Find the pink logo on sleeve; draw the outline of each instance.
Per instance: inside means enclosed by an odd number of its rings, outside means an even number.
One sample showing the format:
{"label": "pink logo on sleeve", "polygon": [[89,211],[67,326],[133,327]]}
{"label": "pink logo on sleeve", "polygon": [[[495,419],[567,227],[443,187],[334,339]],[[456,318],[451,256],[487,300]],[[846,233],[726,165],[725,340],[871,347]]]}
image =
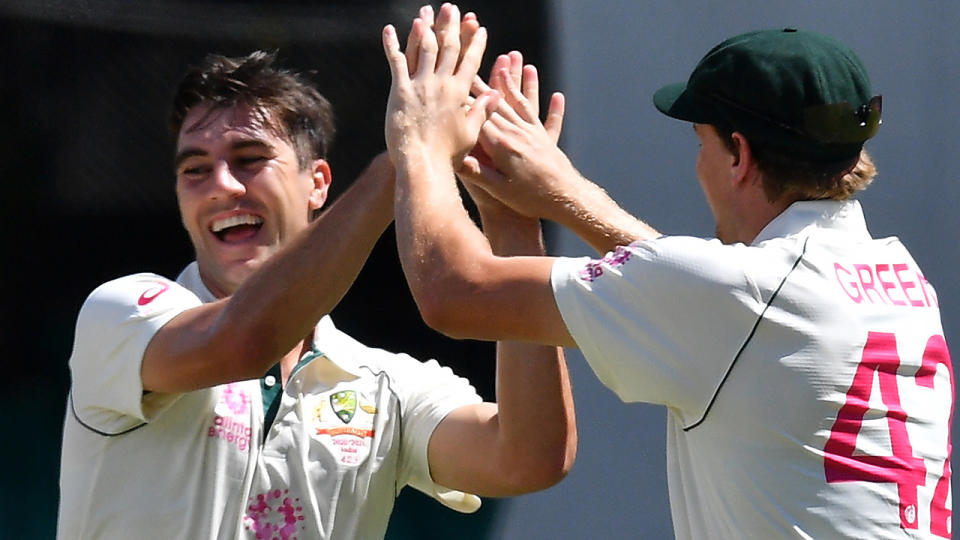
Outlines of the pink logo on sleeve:
{"label": "pink logo on sleeve", "polygon": [[304,520],[302,506],[297,506],[299,499],[290,499],[288,490],[275,489],[248,499],[251,503],[248,507],[248,511],[244,518],[245,527],[255,533],[255,539],[297,540],[298,523]]}
{"label": "pink logo on sleeve", "polygon": [[164,282],[155,282],[155,284],[142,293],[137,302],[138,306],[144,306],[150,303],[163,293],[169,289],[169,284]]}
{"label": "pink logo on sleeve", "polygon": [[607,266],[611,268],[616,268],[625,264],[631,257],[631,251],[626,246],[618,246],[615,251],[598,260],[592,260],[586,264],[579,274],[579,276],[583,281],[592,282],[602,275],[604,271],[602,266]]}

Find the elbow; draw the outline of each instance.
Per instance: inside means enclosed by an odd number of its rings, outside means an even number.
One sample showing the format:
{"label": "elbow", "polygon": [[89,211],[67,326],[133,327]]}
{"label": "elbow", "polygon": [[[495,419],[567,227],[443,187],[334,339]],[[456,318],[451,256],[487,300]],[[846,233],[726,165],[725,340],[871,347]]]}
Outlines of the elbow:
{"label": "elbow", "polygon": [[414,295],[420,314],[425,324],[432,329],[453,339],[465,339],[478,338],[477,332],[478,322],[474,318],[478,311],[469,307],[475,303],[475,298],[471,294],[469,285],[462,283],[453,283],[449,279],[444,283],[437,280],[430,287]]}
{"label": "elbow", "polygon": [[565,478],[571,470],[575,462],[577,451],[577,437],[574,429],[567,438],[564,445],[554,453],[553,457],[548,463],[543,474],[544,488],[553,486]]}
{"label": "elbow", "polygon": [[462,316],[456,313],[457,309],[451,308],[448,304],[443,301],[432,300],[428,302],[418,302],[418,308],[425,324],[433,330],[453,339],[463,339],[471,337],[465,330],[461,321]]}
{"label": "elbow", "polygon": [[547,489],[561,482],[569,473],[575,461],[577,449],[576,433],[572,433],[564,443],[549,451],[544,451],[533,454],[527,459],[517,460],[513,456],[514,460],[510,466],[511,472],[508,477],[514,478],[514,482],[510,489],[512,495],[518,495]]}

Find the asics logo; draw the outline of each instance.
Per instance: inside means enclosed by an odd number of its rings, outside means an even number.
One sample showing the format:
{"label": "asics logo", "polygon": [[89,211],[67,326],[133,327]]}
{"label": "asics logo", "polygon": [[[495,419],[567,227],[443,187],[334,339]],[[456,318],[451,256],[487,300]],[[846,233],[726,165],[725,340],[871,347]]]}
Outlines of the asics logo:
{"label": "asics logo", "polygon": [[146,290],[139,298],[137,303],[140,307],[148,304],[158,297],[158,296],[170,288],[168,283],[157,282],[156,285]]}

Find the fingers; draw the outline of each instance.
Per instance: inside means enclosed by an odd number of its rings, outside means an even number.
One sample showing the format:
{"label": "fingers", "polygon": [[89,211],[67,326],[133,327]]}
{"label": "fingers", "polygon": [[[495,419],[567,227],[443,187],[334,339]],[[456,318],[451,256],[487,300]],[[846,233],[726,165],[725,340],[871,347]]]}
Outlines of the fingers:
{"label": "fingers", "polygon": [[414,19],[414,25],[422,26],[420,40],[417,55],[417,69],[416,73],[432,73],[436,64],[438,53],[438,43],[436,34],[430,29],[422,19]]}
{"label": "fingers", "polygon": [[[434,31],[439,47],[439,52],[436,67],[436,72],[444,74],[453,74],[460,60],[461,50],[461,30],[459,9],[454,5],[446,3],[441,7],[434,26]],[[473,25],[478,26],[475,21],[471,21]]]}
{"label": "fingers", "polygon": [[562,125],[565,112],[565,97],[561,92],[556,92],[552,94],[549,104],[547,115],[544,124],[545,129],[552,139],[554,143],[558,142],[562,128]]}
{"label": "fingers", "polygon": [[476,31],[469,33],[465,31],[474,24],[479,28],[479,24],[477,16],[474,12],[469,12],[464,14],[461,23],[460,43],[461,59],[462,61],[462,53],[466,51],[468,47],[469,41],[472,37],[472,35]]}
{"label": "fingers", "polygon": [[522,67],[522,72],[519,78],[515,78],[519,83],[522,94],[529,104],[535,116],[539,118],[539,84],[538,73],[536,67],[532,65],[526,65]]}
{"label": "fingers", "polygon": [[518,84],[515,83],[513,78],[508,69],[504,69],[498,72],[497,77],[499,85],[498,89],[503,92],[504,98],[507,103],[516,113],[521,118],[526,122],[531,123],[538,123],[539,121],[537,113],[522,93]]}
{"label": "fingers", "polygon": [[488,85],[492,88],[503,91],[504,89],[498,88],[501,84],[497,74],[504,69],[510,69],[510,56],[502,54],[497,56],[491,68]]}
{"label": "fingers", "polygon": [[431,27],[433,23],[433,11],[431,6],[427,5],[420,8],[419,14],[418,18],[414,19],[407,42],[405,50],[405,54],[409,72],[412,75],[417,71],[419,50],[425,29]]}
{"label": "fingers", "polygon": [[471,93],[478,96],[493,89],[478,75],[475,75],[473,81],[471,88]]}
{"label": "fingers", "polygon": [[462,175],[469,178],[480,176],[481,170],[479,161],[475,156],[468,154],[463,160],[460,167],[457,171],[457,175]]}
{"label": "fingers", "polygon": [[515,50],[508,53],[509,63],[509,69],[510,77],[516,86],[520,88],[521,84],[523,65],[523,59],[522,54],[518,51]]}
{"label": "fingers", "polygon": [[391,70],[392,79],[394,85],[408,78],[408,69],[406,57],[401,53],[398,39],[395,28],[391,25],[386,25],[382,32],[382,39],[384,51]]}
{"label": "fingers", "polygon": [[465,22],[462,32],[464,41],[466,42],[466,48],[461,51],[461,58],[455,74],[459,84],[466,86],[470,86],[479,69],[485,49],[487,41],[487,33],[485,28],[480,26],[476,20]]}
{"label": "fingers", "polygon": [[469,107],[467,112],[466,125],[467,132],[475,135],[479,133],[481,128],[488,117],[494,113],[500,98],[499,92],[495,91],[490,91],[477,97]]}
{"label": "fingers", "polygon": [[435,23],[435,16],[433,8],[429,4],[421,7],[419,12],[419,16],[424,22],[427,28],[433,28]]}

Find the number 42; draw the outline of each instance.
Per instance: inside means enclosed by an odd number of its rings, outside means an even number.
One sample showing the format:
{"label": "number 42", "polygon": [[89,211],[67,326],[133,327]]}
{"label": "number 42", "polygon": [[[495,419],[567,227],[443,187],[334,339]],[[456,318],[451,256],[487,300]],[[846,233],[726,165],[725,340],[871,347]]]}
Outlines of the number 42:
{"label": "number 42", "polygon": [[[857,481],[895,483],[898,487],[900,522],[902,529],[918,529],[918,487],[926,483],[926,469],[923,459],[914,456],[906,427],[907,415],[900,403],[896,374],[901,364],[894,333],[869,332],[862,357],[844,404],[839,411],[824,449],[825,476],[828,483]],[[875,373],[879,379],[879,388],[882,400],[887,409],[886,417],[893,455],[877,456],[854,454],[864,415],[868,411]],[[952,511],[945,506],[950,488],[949,441],[948,452],[930,504],[931,533],[939,537],[950,538]],[[922,363],[914,378],[916,385],[933,389],[937,366],[944,363],[950,374],[950,393],[953,394],[953,377],[949,353],[943,336],[937,334],[928,340],[922,358]]]}

